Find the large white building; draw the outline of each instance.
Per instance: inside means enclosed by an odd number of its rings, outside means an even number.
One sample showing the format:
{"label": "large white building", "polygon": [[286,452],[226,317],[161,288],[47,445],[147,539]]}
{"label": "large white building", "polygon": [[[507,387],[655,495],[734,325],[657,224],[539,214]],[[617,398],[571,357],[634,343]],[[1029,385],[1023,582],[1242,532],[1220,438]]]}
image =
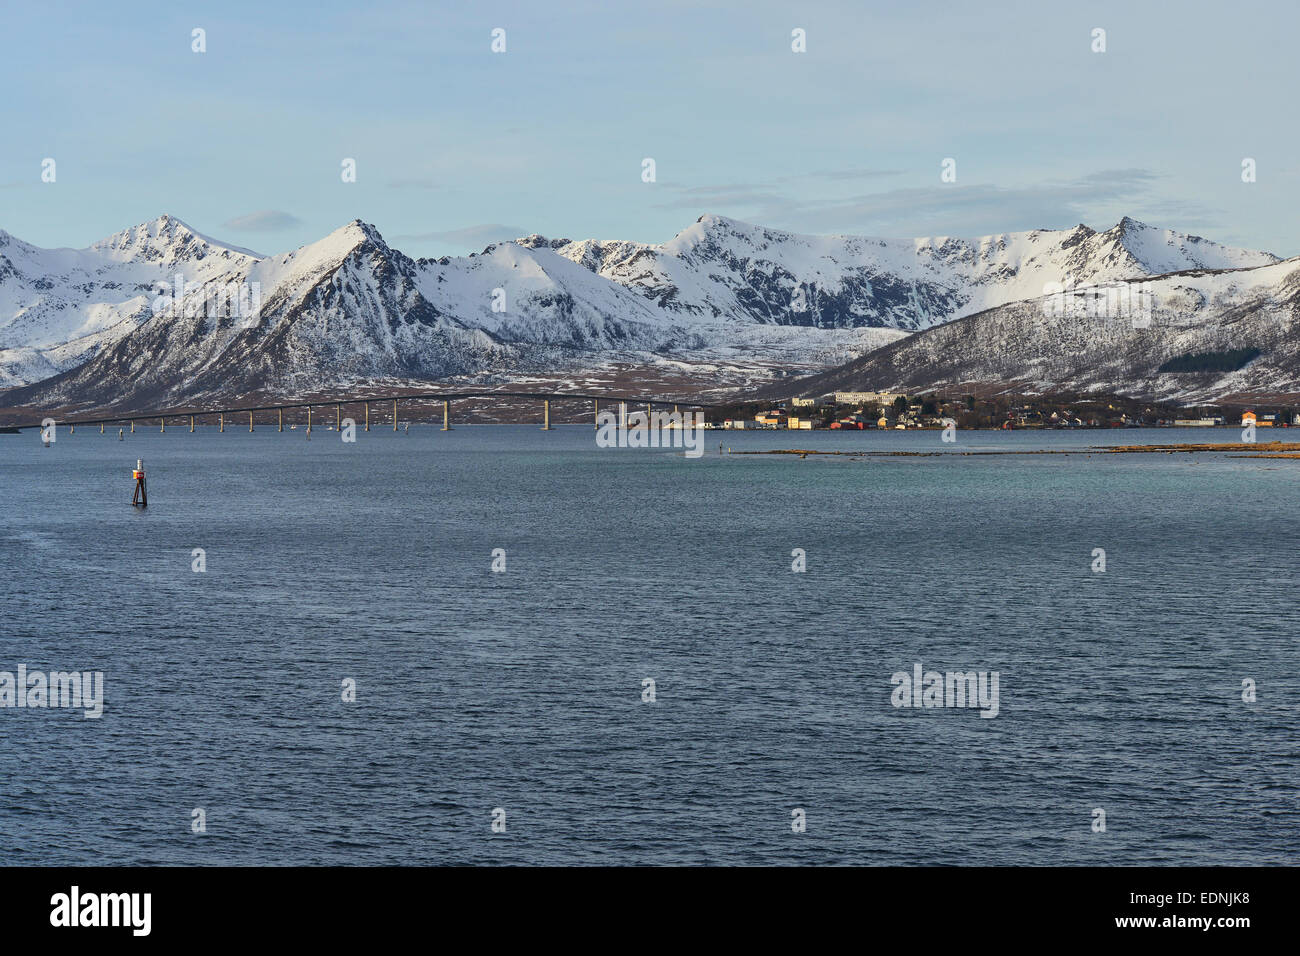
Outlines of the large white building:
{"label": "large white building", "polygon": [[836,391],[834,395],[835,403],[839,405],[851,405],[875,403],[886,405],[892,404],[896,398],[900,397],[900,393],[877,392],[870,391],[856,392],[842,392]]}

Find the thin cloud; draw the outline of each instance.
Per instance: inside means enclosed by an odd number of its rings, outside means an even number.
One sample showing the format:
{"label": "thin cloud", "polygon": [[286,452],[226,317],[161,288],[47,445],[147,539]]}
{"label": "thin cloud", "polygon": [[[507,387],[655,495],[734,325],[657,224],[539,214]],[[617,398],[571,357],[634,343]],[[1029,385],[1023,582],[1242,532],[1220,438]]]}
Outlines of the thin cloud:
{"label": "thin cloud", "polygon": [[437,242],[449,245],[457,245],[475,249],[482,248],[493,243],[507,241],[528,235],[529,230],[514,226],[493,223],[468,226],[459,229],[412,234],[397,235],[393,237],[394,241],[408,241]]}
{"label": "thin cloud", "polygon": [[262,210],[236,217],[222,224],[223,228],[236,230],[269,232],[289,229],[301,224],[301,220],[289,213],[277,210]]}
{"label": "thin cloud", "polygon": [[1010,187],[981,183],[911,187],[825,199],[807,199],[778,186],[785,180],[757,184],[677,187],[673,198],[658,207],[706,212],[720,208],[760,224],[807,233],[846,233],[901,236],[946,235],[976,235],[1041,228],[1065,228],[1085,221],[1104,228],[1128,213],[1162,225],[1210,227],[1218,223],[1218,211],[1193,201],[1178,202],[1151,196],[1161,177],[1146,168],[1100,170],[1074,179]]}

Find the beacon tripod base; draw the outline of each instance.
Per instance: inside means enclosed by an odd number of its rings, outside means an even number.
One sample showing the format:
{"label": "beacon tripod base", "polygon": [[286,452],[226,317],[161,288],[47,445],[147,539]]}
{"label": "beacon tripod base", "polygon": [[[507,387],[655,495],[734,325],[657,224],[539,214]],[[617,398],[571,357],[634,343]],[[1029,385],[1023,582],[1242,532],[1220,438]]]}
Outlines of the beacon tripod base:
{"label": "beacon tripod base", "polygon": [[132,501],[133,507],[143,508],[147,508],[147,486],[145,473],[143,469],[142,460],[138,460],[137,467],[132,473],[136,483]]}

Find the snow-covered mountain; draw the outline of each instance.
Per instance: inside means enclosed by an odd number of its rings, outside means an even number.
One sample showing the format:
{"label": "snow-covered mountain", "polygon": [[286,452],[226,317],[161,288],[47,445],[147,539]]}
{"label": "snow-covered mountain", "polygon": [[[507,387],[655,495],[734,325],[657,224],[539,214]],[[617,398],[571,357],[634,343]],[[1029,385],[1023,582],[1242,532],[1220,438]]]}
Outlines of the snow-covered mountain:
{"label": "snow-covered mountain", "polygon": [[39,249],[0,230],[0,387],[35,381],[74,366],[142,324],[151,316],[150,306],[160,285],[172,286],[176,273],[184,274],[187,282],[214,282],[259,260],[258,254],[205,237],[174,218],[166,216],[107,237],[85,249]]}
{"label": "snow-covered mountain", "polygon": [[639,292],[669,314],[702,321],[723,317],[827,329],[867,326],[915,331],[996,305],[1042,295],[1047,282],[1097,283],[1195,268],[1230,268],[1263,265],[1279,260],[1269,253],[1235,249],[1200,238],[1154,228],[1127,217],[1110,230],[1099,233],[1083,225],[1064,231],[1041,230],[988,236],[971,240],[944,237],[909,240],[874,239],[854,236],[813,237],[763,228],[716,216],[704,216],[669,242],[658,246],[627,242],[551,242],[535,236],[519,242],[534,247],[545,244],[602,276]]}
{"label": "snow-covered mountain", "polygon": [[[1300,257],[1263,266],[1225,270],[1200,269],[1115,284],[1116,296],[1088,289],[1003,305],[918,333],[830,371],[766,390],[769,396],[869,390],[963,394],[969,392],[1105,392],[1191,404],[1236,399],[1249,402],[1270,399],[1293,401],[1300,397]],[[1241,367],[1222,371],[1162,370],[1170,360],[1211,354],[1226,358],[1234,352]]]}
{"label": "snow-covered mountain", "polygon": [[[1042,294],[1048,282],[1109,282],[1181,270],[1258,267],[1279,261],[1268,253],[1236,249],[1125,219],[1105,233],[1085,228],[958,239],[891,240],[801,236],[705,215],[665,245],[531,237],[490,246],[479,255],[416,260],[387,245],[374,227],[354,221],[314,244],[268,258],[202,236],[175,218],[165,216],[80,250],[40,250],[0,232],[0,385],[24,386],[6,392],[3,405],[175,405],[254,393],[303,394],[366,382],[426,381],[451,377],[506,377],[621,362],[751,365],[808,372],[828,368],[937,323]],[[168,302],[178,272],[187,289]],[[213,290],[236,289],[231,298],[214,297]],[[261,305],[250,320],[248,303]]]}

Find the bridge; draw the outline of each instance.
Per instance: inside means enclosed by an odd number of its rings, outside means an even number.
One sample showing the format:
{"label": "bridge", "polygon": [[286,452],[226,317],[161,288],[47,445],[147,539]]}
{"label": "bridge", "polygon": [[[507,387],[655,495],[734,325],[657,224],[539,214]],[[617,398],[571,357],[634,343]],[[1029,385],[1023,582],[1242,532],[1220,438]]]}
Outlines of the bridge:
{"label": "bridge", "polygon": [[77,426],[99,426],[102,434],[106,425],[129,426],[134,434],[136,423],[158,422],[159,430],[165,432],[168,420],[188,422],[188,430],[193,433],[198,419],[216,417],[220,432],[225,432],[228,416],[233,423],[247,415],[249,431],[254,431],[256,414],[275,412],[278,431],[284,431],[284,411],[305,409],[307,413],[307,429],[312,429],[312,409],[335,407],[335,428],[342,428],[344,406],[364,406],[364,430],[370,431],[372,404],[386,406],[391,402],[393,431],[399,430],[399,403],[441,401],[443,408],[443,430],[451,430],[451,401],[472,399],[508,399],[541,402],[542,429],[550,430],[550,406],[552,401],[590,401],[593,405],[593,417],[599,417],[601,401],[618,404],[620,424],[625,423],[628,404],[645,405],[647,414],[652,413],[655,405],[671,406],[676,413],[683,407],[701,409],[721,407],[717,404],[688,399],[621,395],[548,392],[466,391],[339,396],[308,402],[295,402],[226,408],[193,408],[132,412],[106,417],[73,417],[58,419],[51,416],[39,422],[12,426],[12,430],[43,428],[51,422],[58,427],[68,427],[73,434]]}

